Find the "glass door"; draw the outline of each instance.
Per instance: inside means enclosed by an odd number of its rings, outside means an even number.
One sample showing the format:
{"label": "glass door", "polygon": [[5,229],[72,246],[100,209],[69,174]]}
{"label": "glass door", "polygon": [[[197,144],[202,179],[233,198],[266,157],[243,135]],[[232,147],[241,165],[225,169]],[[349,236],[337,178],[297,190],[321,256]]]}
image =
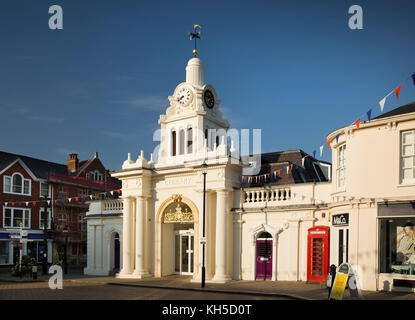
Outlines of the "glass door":
{"label": "glass door", "polygon": [[194,263],[194,237],[193,232],[189,232],[188,230],[183,231],[185,232],[181,231],[176,232],[175,237],[175,272],[179,274],[188,275],[192,275],[194,270],[193,261]]}

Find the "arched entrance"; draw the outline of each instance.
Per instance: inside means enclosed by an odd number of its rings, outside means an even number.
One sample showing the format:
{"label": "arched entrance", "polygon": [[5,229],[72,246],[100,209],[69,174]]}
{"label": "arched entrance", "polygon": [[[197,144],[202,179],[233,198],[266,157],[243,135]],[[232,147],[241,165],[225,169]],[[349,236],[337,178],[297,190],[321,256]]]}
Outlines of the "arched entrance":
{"label": "arched entrance", "polygon": [[181,195],[173,195],[162,204],[159,209],[156,218],[156,261],[155,276],[159,277],[172,274],[191,275],[195,278],[198,272],[198,246],[195,239],[198,239],[198,211],[193,202]]}
{"label": "arched entrance", "polygon": [[113,253],[114,261],[113,259],[114,269],[115,271],[119,271],[120,269],[120,238],[118,233],[116,232],[114,233],[113,244]]}
{"label": "arched entrance", "polygon": [[273,242],[272,235],[266,231],[262,231],[257,237],[256,242],[256,274],[255,279],[262,279],[264,280],[272,278],[272,254]]}

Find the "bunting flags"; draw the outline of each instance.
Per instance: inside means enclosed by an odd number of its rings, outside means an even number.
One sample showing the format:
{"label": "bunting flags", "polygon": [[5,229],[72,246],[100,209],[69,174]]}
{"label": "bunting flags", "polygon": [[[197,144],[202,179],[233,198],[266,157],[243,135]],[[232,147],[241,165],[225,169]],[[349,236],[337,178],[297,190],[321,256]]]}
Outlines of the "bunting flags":
{"label": "bunting flags", "polygon": [[[42,200],[38,201],[34,201],[16,202],[4,202],[4,206],[16,206],[14,205],[22,206],[23,203],[27,208],[30,205],[34,206],[38,205],[43,206],[46,202],[48,206],[50,205],[52,201],[50,200]],[[84,201],[88,198],[86,196],[82,196],[81,199],[79,197],[71,198],[66,198],[54,199],[52,203],[57,204],[58,202],[65,203],[66,199],[70,204],[72,200],[79,201]],[[100,193],[93,195],[89,195],[89,196],[92,200],[94,196],[100,197],[98,196],[102,195],[106,198],[107,192],[102,192],[104,193]],[[117,190],[111,191],[109,192],[113,195],[114,191],[121,195],[121,189]],[[1,206],[1,201],[0,204]]]}
{"label": "bunting flags", "polygon": [[381,110],[382,113],[383,111],[386,100],[386,97],[382,99],[379,103]]}
{"label": "bunting flags", "polygon": [[402,85],[402,84],[398,86],[395,90],[396,96],[398,101],[400,92]]}
{"label": "bunting flags", "polygon": [[372,109],[371,109],[366,112],[368,119],[369,122],[371,119],[371,115]]}
{"label": "bunting flags", "polygon": [[[242,178],[242,181],[246,183],[251,183],[260,181],[267,181],[267,177],[271,177],[271,179],[275,179],[282,174],[284,174],[284,167],[275,171],[274,173],[262,175],[254,178],[251,176]],[[356,130],[359,130],[362,117],[366,114],[369,123],[372,119],[372,112],[375,108],[372,108],[365,112],[367,113],[361,115],[355,122],[345,127],[344,132],[346,138],[349,134],[349,130],[351,126],[356,125]],[[383,113],[386,100],[391,94],[395,93],[397,100],[399,100],[400,93],[403,83],[402,83],[393,90],[382,99],[378,103],[381,112]],[[293,166],[295,165],[295,169],[299,169],[298,162],[286,166],[286,174],[289,174],[290,170],[293,170]],[[414,73],[406,79],[405,82],[411,78],[413,83],[415,86],[415,73]],[[323,156],[324,144],[319,147],[320,153],[320,158]],[[331,143],[335,140],[333,138],[327,142],[327,149],[330,150]],[[302,158],[301,163],[304,168],[305,162],[305,157],[311,156],[308,154]],[[338,145],[340,134],[336,134],[335,138]],[[315,159],[316,157],[317,150],[313,150],[312,154]]]}

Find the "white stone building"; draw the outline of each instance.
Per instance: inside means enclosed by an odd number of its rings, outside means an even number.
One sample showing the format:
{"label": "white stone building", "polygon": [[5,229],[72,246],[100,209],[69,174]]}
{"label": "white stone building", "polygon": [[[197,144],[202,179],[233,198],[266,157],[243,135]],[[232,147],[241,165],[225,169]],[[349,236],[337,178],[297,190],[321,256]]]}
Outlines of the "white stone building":
{"label": "white stone building", "polygon": [[[122,200],[109,200],[93,203],[88,214],[88,274],[108,274],[119,269],[117,276],[126,278],[159,277],[172,274],[192,275],[192,281],[200,281],[203,261],[203,243],[205,239],[206,281],[248,280],[263,279],[278,280],[323,281],[327,275],[329,265],[349,262],[358,274],[362,290],[386,290],[415,291],[415,103],[402,106],[369,121],[335,130],[326,137],[331,143],[333,165],[319,161],[299,150],[261,154],[260,164],[258,158],[241,161],[234,144],[228,145],[229,128],[219,109],[220,101],[214,88],[204,83],[204,69],[199,58],[191,58],[186,68],[186,81],[176,86],[165,114],[160,116],[161,141],[157,162],[151,156],[148,162],[142,152],[135,162],[129,154],[121,170],[112,174],[123,181]],[[203,177],[201,165],[205,162],[207,166],[205,219],[206,233],[203,240]],[[255,177],[267,175],[267,179],[248,181],[241,178],[249,168],[249,160],[254,167],[261,168]]]}
{"label": "white stone building", "polygon": [[[247,169],[248,162],[242,163],[237,151],[238,145],[229,136],[235,138],[235,131],[230,135],[229,124],[221,115],[219,98],[213,86],[204,83],[204,68],[199,58],[191,58],[186,66],[186,81],[179,84],[169,98],[170,104],[165,113],[160,116],[161,140],[157,161],[151,155],[148,161],[142,151],[135,162],[129,154],[120,171],[111,174],[122,181],[122,200],[109,200],[93,202],[87,215],[88,227],[88,266],[84,272],[88,274],[110,274],[119,270],[117,277],[128,278],[159,277],[172,274],[191,275],[192,281],[201,281],[201,270],[203,263],[203,250],[205,245],[206,281],[223,282],[233,279],[307,280],[307,239],[309,227],[328,225],[328,203],[330,196],[330,177],[331,165],[306,156],[301,150],[261,154],[261,162],[256,164],[262,174],[268,174],[295,165],[289,172],[269,177],[268,183],[247,184],[241,182],[241,177]],[[206,174],[206,194],[204,188],[203,162],[207,165]],[[203,208],[204,193],[206,197],[205,216]],[[203,221],[205,221],[205,237],[203,237]]]}

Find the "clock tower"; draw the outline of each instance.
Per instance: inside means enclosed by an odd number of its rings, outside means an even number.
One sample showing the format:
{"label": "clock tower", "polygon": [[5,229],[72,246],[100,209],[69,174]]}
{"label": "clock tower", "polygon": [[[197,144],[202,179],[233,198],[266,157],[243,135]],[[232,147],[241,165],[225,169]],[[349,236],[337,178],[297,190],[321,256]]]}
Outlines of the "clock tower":
{"label": "clock tower", "polygon": [[221,144],[226,142],[226,132],[229,127],[229,123],[223,118],[222,113],[219,108],[221,102],[213,86],[204,82],[204,67],[200,58],[194,57],[188,61],[186,68],[186,81],[177,85],[172,95],[168,97],[170,104],[166,111],[166,113],[160,116],[159,121],[161,128],[161,141],[158,156],[158,164],[182,164],[194,160],[200,159],[205,143],[208,151],[213,151]]}

